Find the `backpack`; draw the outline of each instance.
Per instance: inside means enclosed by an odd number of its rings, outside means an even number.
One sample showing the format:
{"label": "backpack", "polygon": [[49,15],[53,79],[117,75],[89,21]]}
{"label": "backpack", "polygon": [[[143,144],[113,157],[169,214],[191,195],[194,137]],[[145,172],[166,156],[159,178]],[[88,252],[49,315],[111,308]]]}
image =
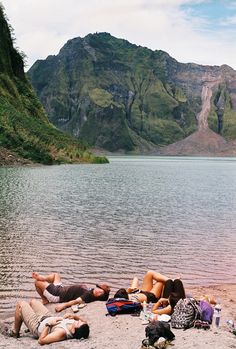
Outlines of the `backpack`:
{"label": "backpack", "polygon": [[128,300],[124,298],[111,298],[113,299],[109,299],[106,303],[106,306],[108,313],[107,315],[116,316],[114,315],[121,314],[127,314],[138,313],[141,311],[142,307],[141,303],[139,302],[135,302]]}
{"label": "backpack", "polygon": [[166,340],[171,341],[176,337],[170,329],[170,327],[169,323],[162,321],[154,321],[148,325],[145,329],[145,333],[147,338],[148,338],[148,345],[149,345],[153,346],[156,341],[161,337],[165,338]]}
{"label": "backpack", "polygon": [[206,321],[210,324],[212,323],[212,321],[214,310],[212,306],[207,301],[201,300],[203,301],[200,301],[199,305],[201,309],[201,320]]}
{"label": "backpack", "polygon": [[187,329],[193,326],[194,325],[194,321],[198,319],[201,319],[201,310],[195,299],[186,298],[184,299],[180,299],[177,303],[174,309],[174,311],[171,317],[171,324],[172,328],[183,329]]}

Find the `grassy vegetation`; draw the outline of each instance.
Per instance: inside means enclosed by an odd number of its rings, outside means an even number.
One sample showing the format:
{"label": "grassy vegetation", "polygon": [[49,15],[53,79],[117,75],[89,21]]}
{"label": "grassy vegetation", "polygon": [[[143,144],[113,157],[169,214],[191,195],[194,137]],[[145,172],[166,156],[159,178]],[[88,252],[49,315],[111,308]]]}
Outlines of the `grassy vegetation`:
{"label": "grassy vegetation", "polygon": [[76,139],[72,139],[69,135],[65,135],[50,123],[40,102],[27,79],[24,73],[24,64],[22,54],[13,46],[12,31],[6,20],[2,6],[0,4],[0,39],[1,43],[0,48],[0,146],[13,151],[21,157],[45,164],[62,163],[87,162],[92,163],[104,163],[108,160],[103,157],[99,158],[90,153],[84,144]]}
{"label": "grassy vegetation", "polygon": [[100,88],[95,88],[89,92],[89,95],[92,101],[99,106],[103,108],[105,108],[111,105],[112,104],[112,100],[113,98],[111,94],[105,90]]}

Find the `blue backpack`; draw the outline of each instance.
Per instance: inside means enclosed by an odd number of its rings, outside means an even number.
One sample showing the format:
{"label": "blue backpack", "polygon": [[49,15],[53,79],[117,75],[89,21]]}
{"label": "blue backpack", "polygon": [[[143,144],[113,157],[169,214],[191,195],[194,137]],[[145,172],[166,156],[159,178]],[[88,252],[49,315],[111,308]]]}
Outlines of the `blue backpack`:
{"label": "blue backpack", "polygon": [[139,302],[135,302],[128,300],[124,298],[112,298],[107,301],[106,306],[108,313],[107,315],[115,316],[118,314],[127,314],[138,313],[141,311],[142,307],[141,303]]}

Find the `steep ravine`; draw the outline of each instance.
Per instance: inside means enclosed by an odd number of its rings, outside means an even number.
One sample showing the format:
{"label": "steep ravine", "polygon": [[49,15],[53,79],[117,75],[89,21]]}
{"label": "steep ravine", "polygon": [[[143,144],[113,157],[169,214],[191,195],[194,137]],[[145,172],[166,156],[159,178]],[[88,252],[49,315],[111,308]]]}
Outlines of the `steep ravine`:
{"label": "steep ravine", "polygon": [[208,81],[203,84],[201,96],[202,105],[201,107],[201,111],[197,114],[198,130],[188,137],[181,141],[172,144],[166,147],[161,150],[161,154],[166,155],[215,155],[222,156],[224,152],[228,155],[228,153],[235,154],[234,145],[229,143],[222,137],[218,134],[214,132],[209,128],[208,123],[208,119],[212,104],[212,97],[214,93],[222,82],[222,78],[220,77],[212,81]]}

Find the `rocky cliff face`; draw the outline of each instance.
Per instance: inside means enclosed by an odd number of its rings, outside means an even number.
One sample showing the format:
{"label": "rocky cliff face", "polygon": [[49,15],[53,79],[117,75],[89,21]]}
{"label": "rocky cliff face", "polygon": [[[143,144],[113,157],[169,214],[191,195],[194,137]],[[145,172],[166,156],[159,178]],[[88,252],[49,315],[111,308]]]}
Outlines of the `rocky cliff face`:
{"label": "rocky cliff face", "polygon": [[24,64],[21,53],[13,46],[12,33],[6,19],[2,5],[0,3],[0,165],[17,165],[27,163],[26,158],[30,161],[44,163],[48,164],[64,162],[85,161],[104,161],[95,157],[90,153],[86,151],[86,147],[81,143],[58,130],[50,123],[42,106],[32,87],[24,73]]}
{"label": "rocky cliff face", "polygon": [[117,39],[106,33],[100,33],[68,41],[57,56],[50,56],[45,60],[37,61],[29,71],[29,77],[52,122],[60,129],[84,140],[93,146],[106,149],[110,151],[125,151],[148,152],[183,139],[195,132],[205,130],[209,128],[228,139],[236,139],[236,72],[228,66],[204,66],[193,64],[181,64],[162,51],[153,51],[139,46],[133,45],[125,40]]}

